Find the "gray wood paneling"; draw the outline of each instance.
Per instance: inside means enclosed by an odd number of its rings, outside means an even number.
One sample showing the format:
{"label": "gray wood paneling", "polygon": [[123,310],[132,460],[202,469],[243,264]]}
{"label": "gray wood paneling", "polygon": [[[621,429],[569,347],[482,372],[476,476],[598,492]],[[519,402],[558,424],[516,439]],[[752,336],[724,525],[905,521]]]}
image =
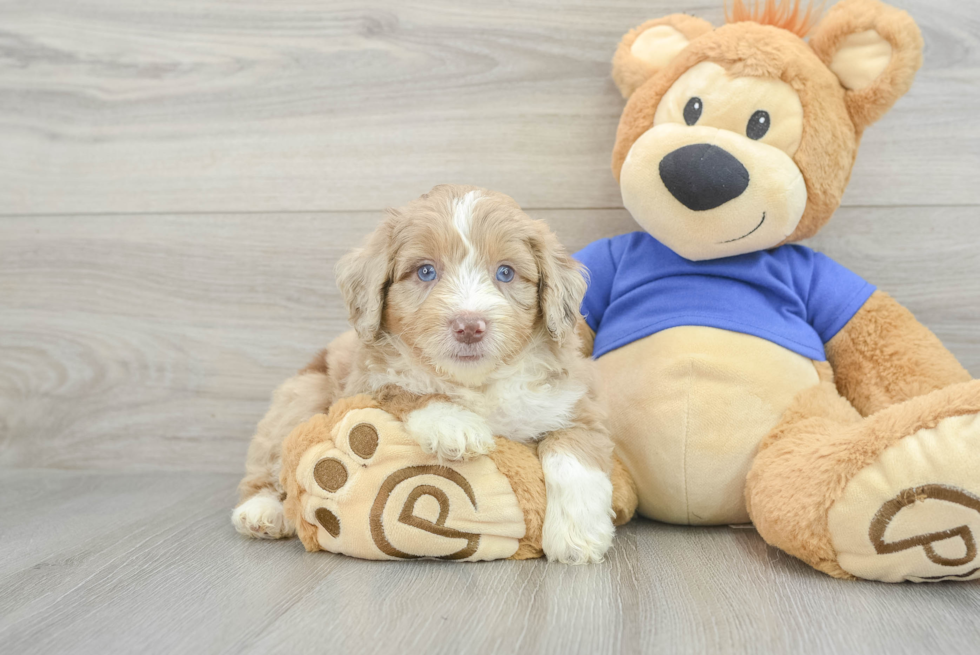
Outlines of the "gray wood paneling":
{"label": "gray wood paneling", "polygon": [[[26,217],[0,219],[0,390],[0,465],[115,469],[146,468],[240,471],[248,438],[265,409],[272,389],[347,325],[332,271],[337,258],[372,229],[379,217],[374,213],[285,215]],[[896,296],[936,332],[975,375],[980,375],[980,257],[974,243],[980,238],[978,208],[844,208],[813,244]],[[596,239],[636,228],[624,210],[555,210],[531,212],[551,223],[570,248],[577,249]]]}
{"label": "gray wood paneling", "polygon": [[[438,182],[467,182],[507,191],[528,208],[619,207],[621,198],[607,166],[622,103],[610,79],[609,61],[621,34],[646,19],[682,10],[722,22],[722,0],[574,1],[545,0],[498,3],[453,0],[291,1],[235,0],[124,2],[117,0],[7,0],[0,9],[0,214],[59,213],[362,210],[400,203]],[[879,125],[868,130],[845,205],[980,204],[980,189],[965,178],[980,165],[980,128],[974,114],[980,100],[976,71],[980,63],[980,14],[972,3],[955,0],[892,0],[920,21],[927,43],[925,66],[911,91]]]}
{"label": "gray wood paneling", "polygon": [[0,531],[0,651],[21,655],[62,652],[174,653],[178,652],[382,654],[423,653],[791,653],[973,654],[979,639],[980,585],[890,585],[836,581],[765,545],[753,529],[675,527],[638,520],[620,530],[614,548],[603,564],[579,568],[540,561],[464,564],[441,562],[368,562],[322,553],[305,553],[298,541],[260,542],[241,538],[227,521],[235,480],[231,475],[178,473],[108,474],[56,471],[0,471],[0,491],[5,519],[16,521],[20,529]]}

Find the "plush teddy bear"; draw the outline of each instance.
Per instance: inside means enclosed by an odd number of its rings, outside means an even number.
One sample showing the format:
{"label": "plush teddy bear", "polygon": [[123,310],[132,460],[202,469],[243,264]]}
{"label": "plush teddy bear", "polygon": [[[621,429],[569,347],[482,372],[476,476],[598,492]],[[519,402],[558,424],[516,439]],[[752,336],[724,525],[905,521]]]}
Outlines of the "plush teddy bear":
{"label": "plush teddy bear", "polygon": [[[399,390],[383,390],[373,397],[362,395],[338,400],[326,414],[318,414],[292,431],[283,443],[281,483],[286,493],[283,509],[308,551],[324,550],[365,559],[414,559],[422,557],[453,560],[527,559],[541,557],[546,495],[545,481],[534,443],[519,443],[498,436],[495,449],[488,455],[444,463],[422,451],[417,442],[403,430],[402,419],[427,399]],[[635,490],[622,463],[615,459],[612,473],[614,524],[619,525],[631,519],[636,506]]]}
{"label": "plush teddy bear", "polygon": [[646,22],[625,35],[613,59],[613,78],[628,101],[619,124],[611,165],[626,207],[644,231],[595,242],[576,255],[592,273],[583,308],[601,373],[617,451],[637,483],[640,515],[676,524],[727,524],[751,521],[766,541],[830,575],[887,581],[968,580],[980,578],[980,387],[935,336],[894,299],[830,259],[795,243],[817,233],[837,208],[849,178],[862,133],[908,90],[921,60],[922,38],[910,16],[876,0],[843,0],[815,25],[815,15],[786,0],[747,7],[737,1],[728,24],[716,29],[700,18],[677,14]]}

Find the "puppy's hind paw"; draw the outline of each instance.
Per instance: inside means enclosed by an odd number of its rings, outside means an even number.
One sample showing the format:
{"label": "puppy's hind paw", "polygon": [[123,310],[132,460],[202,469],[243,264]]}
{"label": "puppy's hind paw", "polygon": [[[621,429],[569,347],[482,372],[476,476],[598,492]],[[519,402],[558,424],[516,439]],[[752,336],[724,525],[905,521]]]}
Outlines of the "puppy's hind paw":
{"label": "puppy's hind paw", "polygon": [[443,402],[432,402],[424,407],[409,414],[405,426],[407,430],[420,445],[423,451],[429,454],[434,454],[441,459],[458,460],[486,454],[493,450],[495,446],[493,435],[485,419],[474,413],[455,404]]}
{"label": "puppy's hind paw", "polygon": [[261,539],[278,539],[291,536],[295,532],[286,519],[282,503],[276,493],[271,490],[265,490],[246,500],[233,510],[232,517],[232,522],[238,532],[249,537]]}

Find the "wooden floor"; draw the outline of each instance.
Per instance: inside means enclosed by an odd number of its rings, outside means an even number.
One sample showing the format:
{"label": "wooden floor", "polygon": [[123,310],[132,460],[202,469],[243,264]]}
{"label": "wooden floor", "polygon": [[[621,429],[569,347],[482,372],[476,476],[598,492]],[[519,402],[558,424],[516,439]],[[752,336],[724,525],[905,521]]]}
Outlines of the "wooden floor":
{"label": "wooden floor", "polygon": [[[609,61],[621,33],[646,19],[681,10],[721,22],[721,0],[351,1],[179,0],[0,0],[0,549],[0,653],[102,652],[559,653],[980,653],[980,583],[895,586],[834,581],[765,545],[752,529],[692,529],[637,521],[622,529],[607,563],[581,569],[535,562],[379,564],[304,552],[297,542],[250,542],[235,535],[228,518],[249,435],[275,385],[346,325],[331,270],[338,257],[372,229],[385,206],[401,204],[440,182],[474,183],[510,193],[535,216],[547,219],[571,248],[633,228],[608,167],[621,101],[609,77]],[[941,337],[974,375],[980,375],[980,143],[980,5],[960,0],[892,0],[919,20],[926,41],[925,64],[909,94],[866,135],[842,209],[812,244],[900,299]]]}
{"label": "wooden floor", "polygon": [[307,554],[297,540],[277,543],[245,540],[228,528],[228,506],[233,498],[234,474],[165,472],[151,474],[23,470],[6,471],[0,476],[4,521],[17,527],[3,530],[0,565],[0,644],[4,653],[118,652],[123,653],[574,653],[976,653],[980,637],[980,590],[977,585],[887,585],[836,581],[765,545],[752,529],[679,527],[638,520],[620,530],[613,550],[601,566],[571,567],[538,561],[461,564],[442,562],[388,563],[362,561],[324,553]]}

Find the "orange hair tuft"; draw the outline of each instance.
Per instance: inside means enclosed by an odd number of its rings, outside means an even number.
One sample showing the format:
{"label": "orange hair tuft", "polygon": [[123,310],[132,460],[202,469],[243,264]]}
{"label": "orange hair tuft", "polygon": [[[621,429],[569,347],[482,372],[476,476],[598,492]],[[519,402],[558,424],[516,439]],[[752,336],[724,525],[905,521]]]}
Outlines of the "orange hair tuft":
{"label": "orange hair tuft", "polygon": [[726,22],[731,23],[750,21],[765,25],[771,25],[791,32],[802,38],[806,37],[809,32],[817,23],[823,10],[824,2],[821,2],[815,10],[812,1],[808,0],[804,10],[801,6],[801,0],[734,0],[730,14],[728,7],[728,1],[725,0],[725,8]]}

